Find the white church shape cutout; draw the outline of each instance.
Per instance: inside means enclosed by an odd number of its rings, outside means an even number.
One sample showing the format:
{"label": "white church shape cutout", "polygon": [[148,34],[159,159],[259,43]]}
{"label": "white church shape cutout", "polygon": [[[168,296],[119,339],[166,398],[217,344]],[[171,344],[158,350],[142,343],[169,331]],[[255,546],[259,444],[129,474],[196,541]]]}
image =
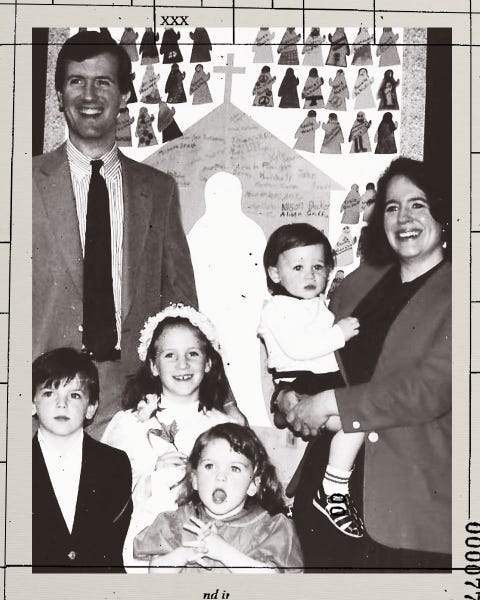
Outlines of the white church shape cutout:
{"label": "white church shape cutout", "polygon": [[[225,87],[224,102],[183,132],[183,137],[168,142],[145,160],[146,164],[174,175],[178,185],[183,224],[191,250],[200,308],[216,324],[224,351],[223,356],[228,377],[238,404],[252,426],[271,426],[269,404],[272,388],[271,379],[266,369],[265,353],[256,334],[263,302],[268,295],[262,263],[262,257],[267,237],[284,223],[307,221],[328,234],[330,192],[345,189],[231,102],[232,77],[243,72],[243,67],[233,67],[233,54],[228,54],[226,66],[214,67],[214,72],[225,73]],[[216,185],[207,210],[205,195],[206,182],[217,173]],[[225,197],[225,206],[221,207],[220,187]],[[238,272],[236,277],[226,270],[230,267]]]}
{"label": "white church shape cutout", "polygon": [[225,72],[225,87],[224,102],[183,132],[184,136],[168,142],[143,161],[149,165],[175,176],[179,189],[183,225],[187,234],[205,210],[203,192],[206,181],[216,172],[223,171],[235,175],[240,179],[243,191],[242,202],[242,211],[261,226],[267,237],[280,225],[290,222],[308,221],[328,234],[328,218],[331,192],[345,190],[342,186],[295,151],[231,102],[232,77],[242,74],[242,67],[233,67],[233,54],[227,54],[227,66],[214,67],[214,72]]}

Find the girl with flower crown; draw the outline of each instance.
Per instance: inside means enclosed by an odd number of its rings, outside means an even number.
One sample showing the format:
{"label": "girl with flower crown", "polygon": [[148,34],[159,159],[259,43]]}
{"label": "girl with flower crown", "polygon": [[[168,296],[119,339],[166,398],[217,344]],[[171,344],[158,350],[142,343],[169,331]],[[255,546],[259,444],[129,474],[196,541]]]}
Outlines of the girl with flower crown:
{"label": "girl with flower crown", "polygon": [[232,397],[219,351],[220,347],[214,326],[205,316],[189,306],[172,305],[148,319],[141,333],[138,354],[143,364],[128,382],[124,393],[123,404],[125,410],[115,414],[103,434],[102,441],[125,451],[128,455],[132,464],[133,486],[132,496],[134,509],[124,548],[124,561],[126,566],[139,563],[132,560],[132,540],[140,529],[150,524],[159,512],[176,509],[176,502],[185,474],[186,460],[198,435],[219,423],[234,421],[244,424],[245,420]]}

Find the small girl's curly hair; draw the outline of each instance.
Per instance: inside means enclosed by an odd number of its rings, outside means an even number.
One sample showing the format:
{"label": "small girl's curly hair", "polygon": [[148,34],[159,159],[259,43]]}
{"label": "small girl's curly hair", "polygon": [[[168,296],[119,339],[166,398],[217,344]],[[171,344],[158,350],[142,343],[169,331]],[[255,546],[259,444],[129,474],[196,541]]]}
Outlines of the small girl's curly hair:
{"label": "small girl's curly hair", "polygon": [[197,469],[203,451],[210,441],[222,439],[228,442],[233,451],[245,456],[252,464],[255,478],[258,478],[258,490],[254,497],[247,497],[245,506],[254,503],[258,503],[272,515],[282,512],[285,507],[282,488],[275,469],[261,441],[252,429],[235,423],[224,423],[212,427],[197,438],[187,463],[186,480],[185,489],[178,501],[179,505],[191,502],[197,505],[201,502],[197,492],[192,488],[192,473]]}

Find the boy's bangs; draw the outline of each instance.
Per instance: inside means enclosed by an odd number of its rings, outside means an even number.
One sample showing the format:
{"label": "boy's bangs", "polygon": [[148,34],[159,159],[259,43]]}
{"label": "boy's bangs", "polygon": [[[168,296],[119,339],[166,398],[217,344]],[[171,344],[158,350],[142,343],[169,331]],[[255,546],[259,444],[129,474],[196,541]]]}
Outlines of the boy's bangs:
{"label": "boy's bangs", "polygon": [[64,386],[70,383],[74,380],[77,379],[79,383],[79,388],[83,391],[88,393],[89,389],[89,386],[91,383],[88,377],[79,373],[74,374],[69,374],[63,377],[62,376],[53,378],[53,377],[48,378],[45,382],[39,384],[38,389],[50,388],[57,389],[61,386]]}

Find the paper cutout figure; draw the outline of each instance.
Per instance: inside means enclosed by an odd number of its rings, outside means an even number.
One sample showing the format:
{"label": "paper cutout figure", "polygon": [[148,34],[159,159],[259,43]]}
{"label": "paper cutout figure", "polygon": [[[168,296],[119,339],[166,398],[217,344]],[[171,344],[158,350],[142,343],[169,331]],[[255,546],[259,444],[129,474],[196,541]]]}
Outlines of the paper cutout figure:
{"label": "paper cutout figure", "polygon": [[373,63],[371,51],[371,45],[373,41],[373,36],[371,36],[366,27],[360,27],[352,46],[353,51],[352,66],[365,66],[372,65]]}
{"label": "paper cutout figure", "polygon": [[332,87],[326,107],[327,109],[331,109],[339,111],[346,111],[346,101],[350,96],[345,77],[344,71],[339,68],[334,79],[329,78],[329,85]]}
{"label": "paper cutout figure", "polygon": [[343,270],[342,269],[338,269],[335,274],[334,278],[332,281],[327,294],[327,300],[331,301],[333,298],[336,290],[343,280],[345,276],[345,274]]}
{"label": "paper cutout figure", "polygon": [[398,110],[399,108],[396,89],[400,82],[400,79],[395,80],[393,70],[389,69],[384,72],[384,77],[378,91],[377,96],[380,100],[378,110]]}
{"label": "paper cutout figure", "polygon": [[178,126],[174,118],[175,112],[175,107],[170,107],[160,99],[159,105],[159,109],[157,121],[157,130],[162,133],[162,142],[168,142],[184,135]]}
{"label": "paper cutout figure", "polygon": [[104,28],[100,27],[99,29],[101,34],[105,37],[106,40],[112,41],[116,43],[110,32],[108,28]]}
{"label": "paper cutout figure", "polygon": [[343,224],[358,224],[360,217],[361,203],[359,191],[359,186],[356,184],[352,184],[351,188],[341,206],[340,210],[343,214],[341,222]]}
{"label": "paper cutout figure", "polygon": [[394,34],[391,27],[384,27],[377,48],[376,55],[379,56],[379,66],[392,66],[400,64],[400,59],[396,45],[399,38],[399,34]]}
{"label": "paper cutout figure", "polygon": [[134,85],[133,84],[133,80],[134,80],[136,76],[135,72],[131,72],[131,80],[129,86],[129,96],[127,100],[127,104],[133,104],[137,102],[138,102],[138,100]]}
{"label": "paper cutout figure", "polygon": [[139,51],[142,56],[141,65],[145,65],[157,63],[159,62],[159,57],[157,48],[156,43],[159,39],[159,32],[154,33],[151,27],[146,27],[140,46]]}
{"label": "paper cutout figure", "polygon": [[269,426],[270,422],[264,400],[261,382],[260,343],[256,334],[264,299],[268,296],[263,268],[263,253],[266,242],[265,232],[241,211],[242,185],[237,177],[228,172],[216,173],[207,180],[205,187],[205,213],[194,225],[187,237],[190,248],[197,287],[197,292],[200,310],[213,320],[219,335],[226,372],[238,405],[251,425]]}
{"label": "paper cutout figure", "polygon": [[153,114],[149,114],[147,107],[141,107],[138,116],[136,130],[135,134],[138,139],[138,147],[146,147],[156,145],[157,141],[152,125],[154,118]]}
{"label": "paper cutout figure", "polygon": [[299,79],[295,76],[293,68],[288,68],[283,79],[279,89],[278,94],[281,99],[279,105],[280,108],[299,108],[299,100],[297,90],[299,83]]}
{"label": "paper cutout figure", "polygon": [[311,68],[302,92],[302,98],[306,99],[303,108],[324,108],[324,103],[323,96],[321,87],[324,82],[323,78],[319,77],[318,72],[316,68]]}
{"label": "paper cutout figure", "polygon": [[253,89],[252,93],[255,97],[253,102],[253,106],[274,107],[272,88],[273,84],[276,80],[276,76],[271,76],[269,66],[264,66],[262,69]]}
{"label": "paper cutout figure", "polygon": [[204,27],[197,27],[194,31],[189,33],[189,36],[193,41],[192,51],[190,61],[191,63],[202,62],[210,62],[211,58],[210,54],[212,47],[208,32]]}
{"label": "paper cutout figure", "polygon": [[371,87],[374,81],[374,77],[369,77],[368,72],[366,68],[359,68],[358,75],[354,86],[353,95],[355,99],[354,108],[358,109],[375,108],[375,103],[372,92]]}
{"label": "paper cutout figure", "polygon": [[322,124],[322,128],[325,132],[325,134],[321,149],[321,153],[336,154],[341,154],[341,145],[344,141],[343,133],[336,114],[330,112],[327,123]]}
{"label": "paper cutout figure", "polygon": [[372,122],[366,120],[365,113],[361,111],[357,113],[357,117],[353,124],[349,137],[349,142],[352,142],[351,146],[350,153],[356,153],[371,152],[371,147],[368,132],[368,130]]}
{"label": "paper cutout figure", "polygon": [[363,225],[360,231],[356,254],[360,258],[360,262],[363,262],[364,258],[364,252],[365,240],[367,233],[367,226],[372,214],[374,208],[376,192],[374,183],[371,182],[367,184],[365,193],[361,197],[361,204]]}
{"label": "paper cutout figure", "polygon": [[273,63],[273,56],[271,42],[275,36],[275,32],[270,32],[269,27],[260,27],[253,45],[252,50],[254,53],[253,63]]}
{"label": "paper cutout figure", "polygon": [[158,88],[157,83],[160,79],[160,75],[155,73],[153,65],[147,65],[145,71],[141,86],[140,85],[141,102],[148,104],[157,104],[160,99],[160,94]]}
{"label": "paper cutout figure", "polygon": [[304,54],[303,65],[306,66],[323,66],[323,60],[321,46],[326,40],[325,35],[321,36],[319,27],[313,27],[308,37],[307,38],[302,50],[302,54]]}
{"label": "paper cutout figure", "polygon": [[131,126],[134,121],[134,116],[130,117],[128,106],[123,108],[120,108],[116,123],[116,132],[115,139],[118,146],[128,147],[132,147],[131,130]]}
{"label": "paper cutout figure", "polygon": [[295,134],[297,141],[294,146],[294,149],[315,153],[315,132],[320,126],[320,121],[317,122],[316,117],[316,110],[310,110],[307,116],[300,125]]}
{"label": "paper cutout figure", "polygon": [[166,83],[165,87],[165,91],[168,95],[167,102],[172,104],[175,103],[182,103],[186,102],[186,97],[183,85],[183,81],[185,77],[185,72],[180,72],[179,65],[175,63],[171,65],[171,70]]}
{"label": "paper cutout figure", "polygon": [[347,38],[343,27],[337,27],[334,33],[327,35],[331,45],[327,59],[326,65],[335,66],[347,66],[346,57],[350,54],[350,50]]}
{"label": "paper cutout figure", "polygon": [[398,126],[398,121],[393,122],[392,112],[386,112],[383,116],[382,120],[377,129],[374,140],[377,144],[375,150],[375,154],[393,154],[397,153],[397,148],[394,133]]}
{"label": "paper cutout figure", "polygon": [[364,222],[368,223],[374,206],[376,193],[375,184],[371,182],[367,184],[365,193],[361,197],[361,210],[363,211],[362,218]]}
{"label": "paper cutout figure", "polygon": [[193,96],[192,101],[192,105],[211,103],[212,99],[208,85],[208,82],[210,78],[210,73],[205,73],[201,64],[197,64],[195,67],[195,71],[189,89],[189,94]]}
{"label": "paper cutout figure", "polygon": [[357,242],[356,237],[352,237],[350,228],[347,224],[342,230],[334,249],[335,250],[336,262],[337,267],[344,267],[350,265],[353,261],[353,245]]}
{"label": "paper cutout figure", "polygon": [[294,27],[288,27],[285,32],[276,52],[280,54],[278,64],[285,65],[298,65],[299,61],[297,47],[297,43],[301,38],[301,33],[297,34]]}
{"label": "paper cutout figure", "polygon": [[136,33],[133,28],[129,27],[125,27],[124,31],[120,40],[120,43],[124,48],[130,58],[131,62],[135,62],[139,60],[139,57],[136,44],[136,39],[137,41],[139,35],[137,31]]}
{"label": "paper cutout figure", "polygon": [[181,35],[180,32],[175,32],[173,28],[167,28],[164,32],[160,48],[160,54],[163,55],[163,64],[168,64],[179,63],[184,60],[178,45],[178,41]]}

